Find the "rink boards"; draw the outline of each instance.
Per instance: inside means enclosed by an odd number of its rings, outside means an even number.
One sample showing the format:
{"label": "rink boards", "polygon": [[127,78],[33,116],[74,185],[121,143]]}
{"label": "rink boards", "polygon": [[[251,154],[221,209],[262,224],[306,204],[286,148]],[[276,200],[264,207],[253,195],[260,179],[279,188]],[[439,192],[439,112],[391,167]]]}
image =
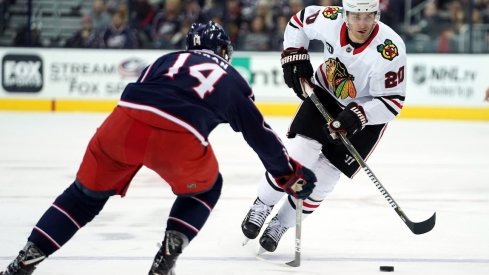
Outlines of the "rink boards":
{"label": "rink boards", "polygon": [[[125,85],[136,80],[142,70],[158,57],[167,52],[155,50],[114,50],[10,48],[0,48],[0,54],[2,61],[2,84],[0,88],[0,110],[39,111],[73,111],[106,112],[111,110],[116,104]],[[405,104],[400,117],[407,118],[456,119],[489,120],[489,102],[484,100],[489,87],[489,65],[489,55],[430,55],[410,54],[404,79],[407,83],[407,95]],[[253,89],[257,105],[265,115],[290,116],[294,114],[300,101],[286,86],[283,81],[278,52],[237,52],[233,58],[232,63],[249,83]],[[320,64],[322,59],[321,53],[313,53],[312,64]]]}

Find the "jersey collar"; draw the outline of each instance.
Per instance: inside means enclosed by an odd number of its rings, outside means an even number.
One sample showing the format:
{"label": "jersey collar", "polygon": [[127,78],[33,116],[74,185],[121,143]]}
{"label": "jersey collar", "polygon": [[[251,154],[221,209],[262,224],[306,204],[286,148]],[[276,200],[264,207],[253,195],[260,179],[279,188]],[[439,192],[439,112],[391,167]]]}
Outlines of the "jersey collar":
{"label": "jersey collar", "polygon": [[[380,25],[376,24],[368,40],[360,47],[353,50],[353,54],[357,54],[363,52],[369,45],[375,37],[377,34],[379,30],[379,26]],[[340,44],[342,48],[348,44],[347,39],[348,32],[347,28],[346,23],[343,23],[341,27],[340,34]]]}

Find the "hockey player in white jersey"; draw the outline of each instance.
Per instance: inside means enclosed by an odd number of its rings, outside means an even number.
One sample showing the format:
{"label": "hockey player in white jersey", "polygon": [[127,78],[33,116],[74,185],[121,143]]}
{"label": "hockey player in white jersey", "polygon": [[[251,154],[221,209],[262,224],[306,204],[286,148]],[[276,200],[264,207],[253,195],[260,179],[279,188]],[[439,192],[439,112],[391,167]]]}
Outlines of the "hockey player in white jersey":
{"label": "hockey player in white jersey", "polygon": [[[291,156],[314,170],[317,177],[316,187],[313,192],[303,203],[303,218],[309,216],[321,203],[333,189],[342,174],[352,178],[360,168],[358,164],[339,140],[336,133],[344,132],[364,159],[370,155],[381,137],[387,124],[399,114],[405,99],[405,75],[406,55],[404,42],[391,28],[380,22],[379,0],[343,0],[343,6],[309,6],[292,16],[285,31],[284,38],[284,49],[281,60],[286,84],[303,100],[290,126],[286,146]],[[245,236],[250,239],[256,238],[275,204],[285,195],[266,172],[258,188],[258,196],[242,223],[242,230]],[[295,225],[295,214],[296,200],[289,196],[271,220],[260,238],[260,244],[266,251],[274,252],[281,237],[287,230]],[[301,78],[308,79],[314,87],[314,91],[325,107],[336,119],[328,125],[310,99],[304,96],[300,83]],[[314,71],[309,59],[308,48],[310,40],[320,40],[324,45],[324,62]]]}

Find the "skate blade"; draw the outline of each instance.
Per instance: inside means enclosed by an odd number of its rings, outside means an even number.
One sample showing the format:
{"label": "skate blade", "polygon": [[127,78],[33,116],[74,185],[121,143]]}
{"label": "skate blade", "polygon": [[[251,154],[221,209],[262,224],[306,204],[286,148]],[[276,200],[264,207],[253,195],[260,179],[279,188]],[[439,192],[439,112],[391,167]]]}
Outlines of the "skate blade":
{"label": "skate blade", "polygon": [[264,248],[260,246],[257,253],[258,256],[262,255],[266,252],[268,252],[268,251],[264,249]]}
{"label": "skate blade", "polygon": [[242,242],[242,246],[244,246],[251,240],[249,238],[245,237]]}

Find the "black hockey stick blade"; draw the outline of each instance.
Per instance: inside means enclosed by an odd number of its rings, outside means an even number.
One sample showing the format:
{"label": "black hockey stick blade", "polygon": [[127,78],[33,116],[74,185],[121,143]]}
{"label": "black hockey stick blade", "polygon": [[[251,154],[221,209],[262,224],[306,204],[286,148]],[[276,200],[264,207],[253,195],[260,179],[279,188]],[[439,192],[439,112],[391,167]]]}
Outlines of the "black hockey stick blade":
{"label": "black hockey stick blade", "polygon": [[430,218],[424,221],[420,222],[416,222],[406,221],[406,223],[410,229],[413,233],[418,235],[426,233],[430,231],[434,228],[436,221],[436,211]]}

